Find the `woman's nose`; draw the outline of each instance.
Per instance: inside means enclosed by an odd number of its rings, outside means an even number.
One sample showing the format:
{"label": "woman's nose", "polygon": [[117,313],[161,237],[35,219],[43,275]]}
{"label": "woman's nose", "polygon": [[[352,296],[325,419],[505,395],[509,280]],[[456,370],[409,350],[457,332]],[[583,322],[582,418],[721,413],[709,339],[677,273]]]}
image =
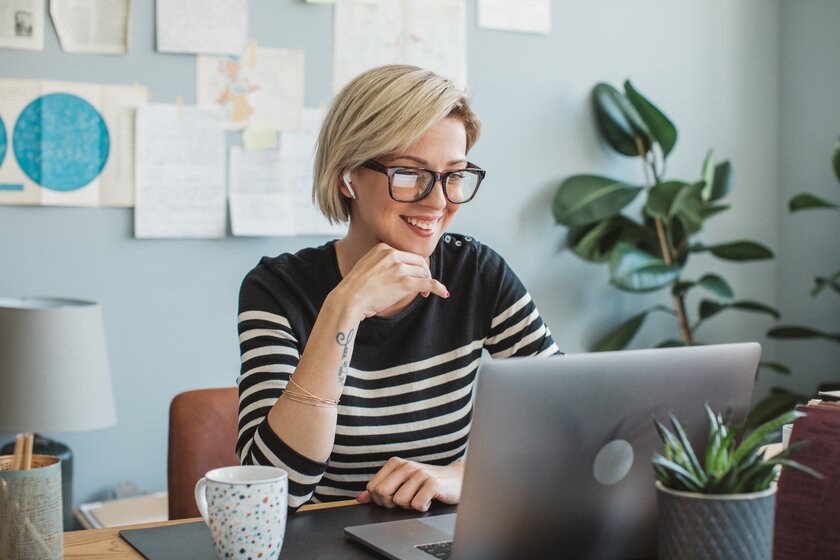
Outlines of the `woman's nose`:
{"label": "woman's nose", "polygon": [[437,179],[433,185],[430,193],[421,201],[425,204],[436,209],[441,209],[445,207],[447,202],[443,190],[442,179]]}

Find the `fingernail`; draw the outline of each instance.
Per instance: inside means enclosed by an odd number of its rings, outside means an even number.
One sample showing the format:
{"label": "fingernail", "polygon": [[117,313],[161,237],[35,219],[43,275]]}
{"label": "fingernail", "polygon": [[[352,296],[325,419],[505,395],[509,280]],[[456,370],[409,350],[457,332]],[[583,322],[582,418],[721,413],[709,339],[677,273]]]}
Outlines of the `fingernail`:
{"label": "fingernail", "polygon": [[445,297],[448,298],[450,297],[450,293],[447,289]]}

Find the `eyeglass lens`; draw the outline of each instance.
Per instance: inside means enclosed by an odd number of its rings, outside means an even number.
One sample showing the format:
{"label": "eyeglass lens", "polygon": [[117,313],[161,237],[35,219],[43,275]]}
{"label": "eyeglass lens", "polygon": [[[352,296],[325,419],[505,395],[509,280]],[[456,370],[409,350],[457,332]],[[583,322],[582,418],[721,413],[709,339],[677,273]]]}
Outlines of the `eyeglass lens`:
{"label": "eyeglass lens", "polygon": [[[434,175],[426,171],[407,169],[399,169],[394,172],[391,181],[392,196],[399,201],[410,202],[417,201],[424,197],[427,191],[435,180]],[[473,195],[480,181],[480,174],[469,170],[465,170],[449,174],[446,180],[445,190],[449,199],[454,202],[463,202],[469,200]]]}

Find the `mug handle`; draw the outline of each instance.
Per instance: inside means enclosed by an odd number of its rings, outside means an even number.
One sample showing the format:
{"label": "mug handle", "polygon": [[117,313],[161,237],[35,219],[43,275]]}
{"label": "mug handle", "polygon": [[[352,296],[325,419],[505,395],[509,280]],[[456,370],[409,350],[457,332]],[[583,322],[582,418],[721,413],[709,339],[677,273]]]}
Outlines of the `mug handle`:
{"label": "mug handle", "polygon": [[208,508],[206,494],[206,490],[207,482],[206,478],[202,478],[197,481],[195,488],[195,499],[197,507],[205,523],[209,525]]}

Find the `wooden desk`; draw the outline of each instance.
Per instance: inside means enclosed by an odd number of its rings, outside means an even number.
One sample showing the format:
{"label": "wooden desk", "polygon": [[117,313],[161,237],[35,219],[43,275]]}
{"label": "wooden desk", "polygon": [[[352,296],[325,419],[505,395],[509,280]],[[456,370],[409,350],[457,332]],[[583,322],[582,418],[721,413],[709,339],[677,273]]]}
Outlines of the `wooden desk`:
{"label": "wooden desk", "polygon": [[[172,525],[200,521],[200,518],[187,519],[99,529],[65,532],[64,537],[64,560],[79,559],[112,560],[123,560],[134,559],[143,560],[143,556],[119,536],[119,531],[127,529],[134,529]],[[330,508],[352,506],[357,504],[356,500],[347,500],[322,504],[312,504],[301,507],[298,511],[307,511]]]}

